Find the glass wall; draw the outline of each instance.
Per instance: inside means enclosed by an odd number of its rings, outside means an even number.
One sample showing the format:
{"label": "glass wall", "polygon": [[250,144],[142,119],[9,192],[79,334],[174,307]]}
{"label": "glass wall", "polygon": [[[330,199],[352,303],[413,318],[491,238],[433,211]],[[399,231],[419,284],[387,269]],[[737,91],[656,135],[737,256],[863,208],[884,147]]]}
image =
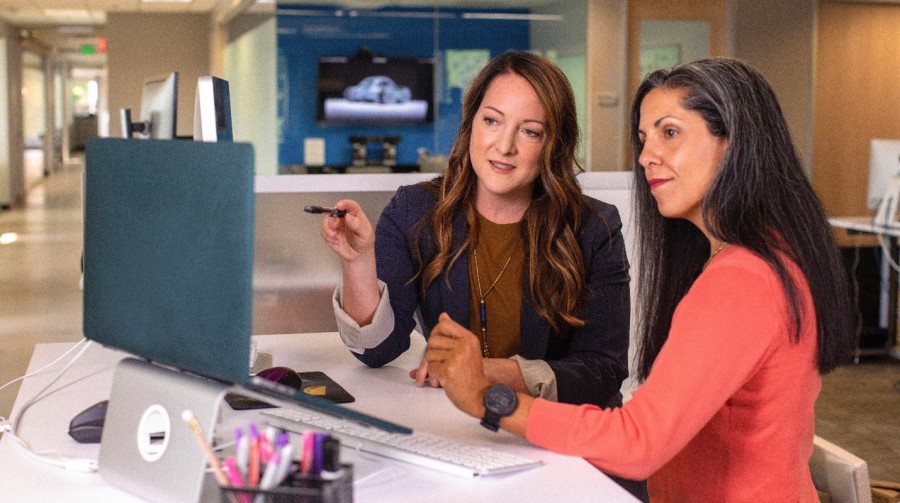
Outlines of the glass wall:
{"label": "glass wall", "polygon": [[[353,140],[367,142],[364,164],[380,165],[385,156],[383,139],[395,139],[394,171],[417,169],[422,153],[443,156],[449,153],[459,124],[462,94],[471,80],[489,58],[511,49],[537,52],[556,62],[568,76],[578,98],[581,128],[584,133],[586,97],[586,1],[568,0],[534,8],[484,9],[474,1],[471,8],[457,4],[452,8],[387,6],[375,9],[349,9],[331,5],[311,6],[280,2],[277,11],[277,38],[278,112],[280,128],[278,158],[281,172],[306,172],[310,160],[339,172],[356,160]],[[328,95],[329,86],[355,87],[359,99],[376,100],[374,88],[361,89],[358,82],[334,82],[362,70],[348,69],[345,77],[338,77],[333,64],[358,65],[382,62],[383,73],[391,82],[376,82],[371,85],[399,87],[397,98],[376,98],[380,99],[419,101],[428,106],[428,112],[413,119],[334,119],[325,112],[328,96],[346,100],[347,96]],[[414,62],[431,65],[431,80],[416,72]],[[393,82],[409,71],[413,76],[406,82]],[[392,109],[404,108],[393,103]]]}

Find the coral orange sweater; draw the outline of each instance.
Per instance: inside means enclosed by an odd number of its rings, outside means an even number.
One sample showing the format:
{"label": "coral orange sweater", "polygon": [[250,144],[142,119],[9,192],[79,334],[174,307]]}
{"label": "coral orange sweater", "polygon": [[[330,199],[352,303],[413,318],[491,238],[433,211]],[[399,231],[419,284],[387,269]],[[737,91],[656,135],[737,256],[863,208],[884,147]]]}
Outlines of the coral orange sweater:
{"label": "coral orange sweater", "polygon": [[584,457],[602,470],[631,479],[649,478],[651,501],[703,502],[754,501],[818,501],[808,466],[813,447],[814,405],[822,384],[816,365],[816,326],[811,296],[803,276],[792,263],[789,273],[798,281],[804,314],[799,344],[792,341],[787,300],[776,274],[766,263],[745,249],[733,245],[718,255],[692,286],[675,311],[670,334],[647,379],[621,409],[603,409],[593,406],[577,406],[537,399],[530,411],[526,427],[527,440],[554,451]]}

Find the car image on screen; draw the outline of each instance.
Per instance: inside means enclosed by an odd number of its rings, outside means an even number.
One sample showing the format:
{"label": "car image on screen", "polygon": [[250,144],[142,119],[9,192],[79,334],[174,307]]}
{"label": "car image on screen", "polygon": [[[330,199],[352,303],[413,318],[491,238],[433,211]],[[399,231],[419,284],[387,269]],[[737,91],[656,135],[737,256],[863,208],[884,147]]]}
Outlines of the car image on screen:
{"label": "car image on screen", "polygon": [[390,77],[378,75],[366,77],[357,84],[346,88],[343,93],[344,99],[352,101],[361,101],[383,103],[387,104],[396,103],[404,103],[410,101],[411,97],[411,90],[407,87],[397,85]]}

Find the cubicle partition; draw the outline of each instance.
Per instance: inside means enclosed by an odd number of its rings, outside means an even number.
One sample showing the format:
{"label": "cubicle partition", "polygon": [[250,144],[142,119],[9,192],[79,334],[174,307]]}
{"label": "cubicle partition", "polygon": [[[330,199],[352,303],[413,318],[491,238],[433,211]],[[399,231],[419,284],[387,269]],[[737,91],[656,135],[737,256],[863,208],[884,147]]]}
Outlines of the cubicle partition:
{"label": "cubicle partition", "polygon": [[255,251],[253,309],[253,334],[332,332],[337,330],[331,303],[332,293],[341,280],[340,262],[336,255],[323,241],[320,234],[322,216],[305,213],[302,208],[309,205],[332,206],[338,201],[346,198],[357,200],[374,224],[398,187],[433,178],[434,174],[411,174],[341,174],[256,176]]}

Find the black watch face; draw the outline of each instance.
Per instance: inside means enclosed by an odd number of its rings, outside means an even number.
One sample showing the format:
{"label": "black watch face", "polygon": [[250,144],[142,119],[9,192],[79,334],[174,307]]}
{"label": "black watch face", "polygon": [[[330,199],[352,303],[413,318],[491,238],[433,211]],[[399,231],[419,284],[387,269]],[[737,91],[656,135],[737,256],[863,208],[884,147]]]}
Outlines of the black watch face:
{"label": "black watch face", "polygon": [[517,408],[517,396],[513,390],[507,386],[501,385],[493,385],[487,391],[484,397],[484,404],[487,410],[502,417],[510,415]]}

